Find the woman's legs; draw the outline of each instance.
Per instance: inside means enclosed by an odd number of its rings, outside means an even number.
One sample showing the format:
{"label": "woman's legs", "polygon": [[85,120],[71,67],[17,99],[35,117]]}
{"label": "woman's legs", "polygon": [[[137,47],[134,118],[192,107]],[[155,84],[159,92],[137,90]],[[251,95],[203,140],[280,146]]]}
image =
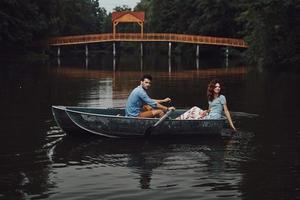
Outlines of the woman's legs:
{"label": "woman's legs", "polygon": [[183,120],[182,119],[198,120],[203,118],[205,114],[205,113],[202,109],[196,106],[193,107],[175,119]]}

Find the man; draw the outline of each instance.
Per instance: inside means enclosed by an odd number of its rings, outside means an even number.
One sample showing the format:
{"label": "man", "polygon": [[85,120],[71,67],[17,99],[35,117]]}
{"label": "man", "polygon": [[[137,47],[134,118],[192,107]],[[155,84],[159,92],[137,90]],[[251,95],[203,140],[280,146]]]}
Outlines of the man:
{"label": "man", "polygon": [[[165,111],[170,110],[175,110],[175,108],[173,107],[167,107],[162,105],[161,103],[170,102],[171,100],[170,98],[166,98],[161,100],[157,100],[151,99],[148,95],[146,91],[150,88],[152,79],[152,75],[144,75],[140,80],[140,85],[135,88],[131,93],[128,98],[126,105],[125,114],[126,116],[135,117],[150,118],[157,117],[161,117],[163,116]],[[151,107],[151,109],[142,110],[145,105],[149,107]]]}

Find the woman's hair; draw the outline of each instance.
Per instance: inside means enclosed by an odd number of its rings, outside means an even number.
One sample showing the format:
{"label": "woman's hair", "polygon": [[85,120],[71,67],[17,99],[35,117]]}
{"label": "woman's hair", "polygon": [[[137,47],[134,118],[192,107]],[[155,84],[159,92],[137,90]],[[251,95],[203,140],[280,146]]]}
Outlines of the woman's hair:
{"label": "woman's hair", "polygon": [[216,84],[219,83],[221,85],[220,81],[217,79],[213,79],[208,85],[207,91],[207,95],[208,101],[213,101],[214,97],[214,89]]}

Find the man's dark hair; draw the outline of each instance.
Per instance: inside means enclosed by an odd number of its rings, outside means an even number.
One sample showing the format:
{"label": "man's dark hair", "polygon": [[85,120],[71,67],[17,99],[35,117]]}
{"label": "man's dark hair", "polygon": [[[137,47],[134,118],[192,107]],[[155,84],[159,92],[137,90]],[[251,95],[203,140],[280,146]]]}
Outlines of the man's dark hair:
{"label": "man's dark hair", "polygon": [[152,81],[152,76],[150,74],[146,74],[141,77],[140,81],[144,81],[146,79],[150,79],[148,80]]}

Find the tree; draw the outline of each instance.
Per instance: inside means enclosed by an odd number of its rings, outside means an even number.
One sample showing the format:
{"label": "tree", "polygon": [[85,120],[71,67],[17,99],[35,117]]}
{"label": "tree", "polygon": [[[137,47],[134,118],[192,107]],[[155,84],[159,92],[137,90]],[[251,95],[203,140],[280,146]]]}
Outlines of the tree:
{"label": "tree", "polygon": [[241,14],[240,19],[244,25],[244,30],[245,38],[250,46],[247,52],[247,57],[250,63],[265,67],[273,68],[276,66],[286,67],[298,65],[300,61],[299,48],[300,32],[299,27],[300,21],[299,17],[300,9],[300,3],[296,0],[291,0],[283,1],[277,0],[257,1],[255,4],[248,0],[244,2],[245,8]]}
{"label": "tree", "polygon": [[0,4],[0,16],[1,20],[0,25],[0,36],[1,48],[5,49],[9,48],[22,49],[22,47],[30,45],[34,41],[34,36],[38,34],[38,32],[43,31],[46,27],[43,20],[39,20],[39,15],[40,17],[39,10],[37,4],[30,0],[14,1],[6,0],[2,0]]}
{"label": "tree", "polygon": [[98,33],[103,30],[104,20],[106,17],[106,11],[99,6],[98,0],[19,0],[2,0],[0,3],[0,39],[1,45],[0,50],[7,52],[7,50],[14,52],[21,51],[26,51],[36,46],[39,40],[44,40],[51,36],[56,35],[84,34],[93,33]]}
{"label": "tree", "polygon": [[58,6],[55,15],[57,19],[57,35],[70,35],[79,34],[98,33],[102,31],[104,25],[104,21],[106,17],[106,13],[105,9],[99,7],[99,4],[97,0],[56,0]]}

